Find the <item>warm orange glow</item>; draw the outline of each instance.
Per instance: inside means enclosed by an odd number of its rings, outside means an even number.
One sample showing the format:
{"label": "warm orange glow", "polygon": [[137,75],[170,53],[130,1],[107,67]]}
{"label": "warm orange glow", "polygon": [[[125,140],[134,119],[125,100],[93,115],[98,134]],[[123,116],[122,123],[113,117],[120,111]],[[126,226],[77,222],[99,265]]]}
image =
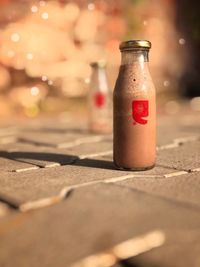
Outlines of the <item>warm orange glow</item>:
{"label": "warm orange glow", "polygon": [[[167,91],[174,86],[174,81],[178,80],[183,72],[186,65],[186,51],[189,41],[182,33],[178,33],[175,24],[175,14],[174,3],[169,4],[165,1],[138,1],[134,2],[124,1],[115,1],[111,3],[105,0],[83,1],[58,1],[54,0],[48,1],[41,0],[19,1],[1,0],[1,6],[0,14],[2,23],[0,27],[0,90],[13,103],[23,106],[26,101],[32,106],[43,90],[29,89],[35,87],[39,81],[48,88],[66,96],[80,96],[88,93],[84,82],[89,82],[91,71],[89,64],[95,61],[106,60],[110,85],[113,89],[120,61],[119,44],[122,39],[149,39],[153,44],[150,56],[151,73],[155,79],[156,87],[160,90]],[[13,71],[16,76],[20,73],[25,76],[23,82],[18,84],[13,77]],[[26,100],[23,100],[22,93]],[[12,96],[12,91],[16,98]],[[29,101],[29,97],[34,99]]]}

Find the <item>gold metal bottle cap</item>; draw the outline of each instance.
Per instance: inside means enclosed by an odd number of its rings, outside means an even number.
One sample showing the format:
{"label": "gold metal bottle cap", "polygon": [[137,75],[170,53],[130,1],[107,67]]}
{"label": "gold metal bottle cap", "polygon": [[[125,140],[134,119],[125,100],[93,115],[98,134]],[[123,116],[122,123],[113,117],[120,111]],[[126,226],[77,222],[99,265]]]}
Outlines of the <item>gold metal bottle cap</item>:
{"label": "gold metal bottle cap", "polygon": [[107,64],[108,63],[104,60],[98,60],[100,61],[92,62],[91,61],[90,66],[93,67],[105,68]]}
{"label": "gold metal bottle cap", "polygon": [[140,48],[145,49],[150,49],[151,47],[151,42],[147,40],[130,40],[128,41],[122,42],[119,47],[120,51],[132,50]]}

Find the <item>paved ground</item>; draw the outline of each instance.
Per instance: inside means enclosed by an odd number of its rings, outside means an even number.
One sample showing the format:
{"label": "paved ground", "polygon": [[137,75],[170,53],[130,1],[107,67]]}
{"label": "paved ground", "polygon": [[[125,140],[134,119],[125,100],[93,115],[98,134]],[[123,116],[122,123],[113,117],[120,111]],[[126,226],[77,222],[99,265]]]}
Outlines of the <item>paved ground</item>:
{"label": "paved ground", "polygon": [[[199,267],[200,263],[200,113],[189,113],[172,116],[160,116],[158,122],[158,151],[157,164],[154,169],[144,172],[137,172],[119,171],[114,168],[112,161],[112,135],[91,135],[87,131],[85,122],[75,118],[71,120],[51,119],[37,120],[1,127],[0,134],[0,258],[0,267],[48,267],[85,266],[89,267],[128,266]],[[147,240],[151,231],[159,231],[165,239],[163,245],[150,250],[154,246],[158,246]],[[109,263],[109,257],[103,258],[106,263],[97,265],[97,260],[101,258],[97,254],[109,250],[117,257]],[[125,246],[123,242],[130,239],[140,243],[138,252],[130,245]],[[89,255],[93,255],[93,263],[81,265],[80,261]],[[129,252],[125,260],[115,247],[117,245],[123,246],[122,251]]]}

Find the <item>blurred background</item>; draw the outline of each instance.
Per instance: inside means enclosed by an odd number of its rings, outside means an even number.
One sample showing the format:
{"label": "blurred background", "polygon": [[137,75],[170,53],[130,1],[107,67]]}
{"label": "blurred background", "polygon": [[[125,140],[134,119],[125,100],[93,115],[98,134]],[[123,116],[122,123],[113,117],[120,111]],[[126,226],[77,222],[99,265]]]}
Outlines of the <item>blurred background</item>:
{"label": "blurred background", "polygon": [[200,111],[200,1],[174,0],[107,0],[47,1],[13,0],[0,0],[0,118],[18,116],[32,118],[43,115],[55,114],[69,112],[84,112],[86,107],[86,98],[88,91],[91,73],[90,62],[101,60],[107,60],[107,71],[110,88],[113,90],[120,62],[119,44],[122,40],[135,39],[147,39],[151,41],[153,46],[150,52],[150,67],[158,95],[158,109],[167,113],[174,114],[178,111],[182,102],[187,101],[193,110]]}

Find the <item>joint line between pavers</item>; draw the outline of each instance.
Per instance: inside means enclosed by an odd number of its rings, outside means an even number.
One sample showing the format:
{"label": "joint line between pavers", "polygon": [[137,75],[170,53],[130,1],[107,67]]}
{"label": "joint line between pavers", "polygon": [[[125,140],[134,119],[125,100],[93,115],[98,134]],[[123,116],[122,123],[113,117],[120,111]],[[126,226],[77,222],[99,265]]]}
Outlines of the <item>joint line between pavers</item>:
{"label": "joint line between pavers", "polygon": [[135,175],[125,175],[127,176],[122,176],[117,178],[113,178],[104,180],[100,180],[88,182],[76,185],[68,186],[62,189],[58,195],[47,198],[40,199],[35,201],[28,202],[21,205],[20,204],[19,210],[23,212],[26,212],[31,210],[36,209],[42,208],[48,206],[53,205],[60,202],[65,199],[66,199],[70,192],[76,189],[92,185],[102,183],[112,183],[121,181],[125,180],[129,178],[139,177],[141,176]]}
{"label": "joint line between pavers", "polygon": [[200,168],[195,168],[190,171],[192,172],[200,172]]}
{"label": "joint line between pavers", "polygon": [[195,141],[196,141],[200,140],[200,136],[191,136],[189,137],[184,137],[176,138],[174,139],[174,143],[180,145],[184,143]]}
{"label": "joint line between pavers", "polygon": [[[98,180],[84,183],[70,186],[68,186],[62,189],[58,195],[59,196],[55,196],[38,200],[26,203],[21,205],[19,209],[23,212],[26,212],[30,210],[37,209],[56,204],[67,198],[70,192],[76,189],[84,187],[101,183],[107,184],[112,183],[114,184],[118,182],[123,181],[134,178],[168,178],[176,176],[180,176],[186,174],[190,173],[189,172],[183,171],[178,171],[180,172],[175,172],[170,174],[158,175],[131,174],[118,177],[111,178],[103,180]],[[144,191],[140,190],[138,190],[142,192]]]}
{"label": "joint line between pavers", "polygon": [[166,178],[168,178],[182,175],[190,173],[186,171],[179,171],[177,172],[176,172],[171,173],[167,174],[162,175]]}
{"label": "joint line between pavers", "polygon": [[44,166],[40,165],[41,164],[36,164],[31,167],[24,168],[20,169],[13,170],[10,172],[24,172],[32,170],[36,170],[46,168],[52,168],[62,166],[73,165],[79,160],[85,159],[88,158],[92,158],[100,156],[104,156],[112,154],[112,150],[108,150],[108,151],[98,153],[94,153],[88,154],[77,156],[77,158],[73,160],[74,161],[66,164],[61,164],[58,162],[53,163],[53,162],[48,164]]}
{"label": "joint line between pavers", "polygon": [[104,267],[114,266],[116,264],[120,262],[120,266],[126,266],[122,262],[127,259],[134,257],[142,253],[147,252],[155,248],[162,246],[165,242],[166,239],[165,232],[159,229],[155,229],[155,230],[147,233],[143,235],[137,236],[119,243],[118,243],[111,247],[106,250],[92,254],[70,265],[70,267],[79,267],[88,266],[95,267],[99,266]]}
{"label": "joint line between pavers", "polygon": [[160,175],[153,175],[137,174],[132,174],[128,175],[117,177],[107,179],[103,180],[103,183],[111,183],[127,180],[133,178],[161,178],[164,176]]}
{"label": "joint line between pavers", "polygon": [[19,210],[23,212],[29,211],[30,210],[42,208],[48,206],[61,202],[62,198],[59,196],[54,196],[52,197],[46,198],[30,202],[28,202],[24,204],[20,205]]}
{"label": "joint line between pavers", "polygon": [[96,153],[87,154],[83,155],[85,154],[79,156],[79,159],[83,160],[82,159],[97,157],[100,156],[102,156],[110,155],[114,152],[112,150],[108,150],[108,151]]}
{"label": "joint line between pavers", "polygon": [[169,144],[157,147],[156,150],[158,151],[167,149],[176,148],[180,145],[173,143],[171,143]]}
{"label": "joint line between pavers", "polygon": [[19,203],[17,202],[13,199],[11,199],[11,198],[1,194],[0,197],[0,202],[6,205],[11,209],[17,210],[18,208],[19,210]]}
{"label": "joint line between pavers", "polygon": [[126,188],[132,191],[135,191],[147,194],[147,195],[159,198],[160,199],[162,199],[166,201],[171,202],[175,204],[177,204],[185,208],[189,208],[190,209],[192,208],[199,211],[200,209],[199,205],[189,202],[176,199],[171,197],[166,197],[168,196],[161,195],[157,193],[153,193],[142,189],[139,189],[135,187],[130,187],[126,185],[123,184],[113,183],[113,185]]}
{"label": "joint line between pavers", "polygon": [[92,143],[96,143],[101,141],[105,139],[104,138],[103,136],[93,136],[95,137],[88,136],[90,137],[80,138],[70,142],[67,142],[56,145],[57,148],[69,148],[77,146],[83,144]]}
{"label": "joint line between pavers", "polygon": [[36,146],[37,147],[42,147],[40,146],[45,147],[49,147],[54,148],[57,146],[54,144],[50,144],[36,141],[30,140],[23,138],[17,138],[17,140],[15,141],[27,144],[31,144]]}
{"label": "joint line between pavers", "polygon": [[37,170],[41,167],[37,166],[32,166],[34,167],[30,167],[19,169],[13,170],[10,172],[15,172],[19,173],[20,172],[24,172],[32,170]]}
{"label": "joint line between pavers", "polygon": [[192,136],[188,137],[185,137],[175,138],[172,143],[171,143],[165,145],[159,146],[157,147],[157,151],[167,149],[176,148],[183,144],[194,141],[196,141],[200,140],[200,136]]}
{"label": "joint line between pavers", "polygon": [[31,210],[43,208],[47,206],[50,206],[58,203],[67,198],[72,191],[77,188],[79,188],[90,185],[99,183],[101,181],[94,181],[96,182],[91,182],[85,183],[78,185],[70,186],[63,188],[57,196],[53,196],[48,198],[45,198],[33,201],[27,202],[19,206],[19,210],[22,212],[26,212]]}
{"label": "joint line between pavers", "polygon": [[52,168],[61,166],[61,164],[57,162],[49,164],[48,164],[43,167],[45,168]]}
{"label": "joint line between pavers", "polygon": [[[165,177],[163,178],[168,178],[172,177],[179,176],[195,172],[200,172],[200,168],[193,168],[195,169],[186,170],[188,169],[183,170],[185,169],[177,171],[172,173],[162,175]],[[174,169],[176,169],[175,167]]]}

